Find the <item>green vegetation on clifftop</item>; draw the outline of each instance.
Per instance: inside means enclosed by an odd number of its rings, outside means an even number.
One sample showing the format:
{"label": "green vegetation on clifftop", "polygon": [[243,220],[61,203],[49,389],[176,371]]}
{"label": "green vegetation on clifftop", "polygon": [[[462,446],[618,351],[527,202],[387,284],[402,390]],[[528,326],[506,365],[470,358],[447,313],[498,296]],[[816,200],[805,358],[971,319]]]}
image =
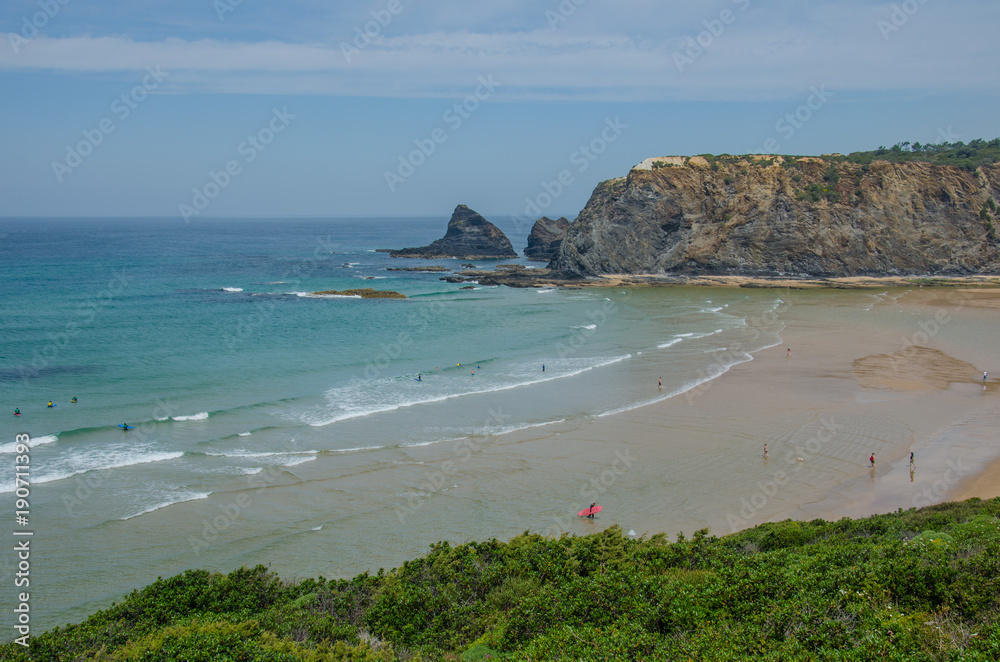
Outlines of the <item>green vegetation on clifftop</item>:
{"label": "green vegetation on clifftop", "polygon": [[32,640],[29,650],[12,643],[0,645],[0,660],[282,661],[287,660],[689,660],[998,660],[1000,649],[1000,500],[972,500],[856,520],[772,523],[716,539],[705,530],[672,543],[662,534],[634,541],[614,527],[594,535],[553,539],[525,533],[504,544],[495,540],[452,547],[445,542],[432,546],[429,554],[392,571],[345,580],[310,579],[297,583],[284,582],[260,566],[223,575],[194,570],[155,583],[80,624],[56,629]]}

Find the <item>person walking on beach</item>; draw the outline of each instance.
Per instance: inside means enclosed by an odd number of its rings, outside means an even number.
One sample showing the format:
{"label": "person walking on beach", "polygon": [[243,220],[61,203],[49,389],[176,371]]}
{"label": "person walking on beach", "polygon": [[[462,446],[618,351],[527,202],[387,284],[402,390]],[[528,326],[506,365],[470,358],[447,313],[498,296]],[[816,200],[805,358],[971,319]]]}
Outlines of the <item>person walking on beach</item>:
{"label": "person walking on beach", "polygon": [[658,378],[658,388],[662,389],[662,378]]}
{"label": "person walking on beach", "polygon": [[869,459],[872,470],[876,466],[874,453],[872,453]]}
{"label": "person walking on beach", "polygon": [[768,458],[768,446],[765,442],[764,447],[763,458],[766,459]]}
{"label": "person walking on beach", "polygon": [[913,468],[915,467],[915,463],[914,454],[912,451],[910,454],[909,465],[912,469]]}
{"label": "person walking on beach", "polygon": [[785,357],[790,359],[790,357],[791,351],[789,347],[787,350],[787,357]]}
{"label": "person walking on beach", "polygon": [[986,390],[987,377],[988,375],[987,371],[984,371],[983,376],[983,382],[984,390]]}

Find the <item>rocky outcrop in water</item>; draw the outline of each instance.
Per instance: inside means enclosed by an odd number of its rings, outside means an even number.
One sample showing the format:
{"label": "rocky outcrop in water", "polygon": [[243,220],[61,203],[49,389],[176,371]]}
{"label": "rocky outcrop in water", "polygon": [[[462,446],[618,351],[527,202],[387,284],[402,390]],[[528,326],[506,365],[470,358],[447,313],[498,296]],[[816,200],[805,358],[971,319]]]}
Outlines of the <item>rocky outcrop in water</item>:
{"label": "rocky outcrop in water", "polygon": [[371,299],[404,299],[407,297],[399,292],[375,290],[371,288],[359,288],[342,291],[330,290],[313,292],[312,295],[319,297],[353,297]]}
{"label": "rocky outcrop in water", "polygon": [[509,240],[502,231],[479,214],[464,205],[458,205],[449,222],[445,236],[424,247],[410,248],[389,251],[391,257],[437,259],[451,258],[466,259],[501,259],[517,257]]}
{"label": "rocky outcrop in water", "polygon": [[879,161],[863,165],[836,158],[763,157],[668,157],[646,160],[624,177],[600,183],[577,220],[572,224],[548,267],[558,276],[578,278],[602,274],[643,274],[849,277],[927,274],[942,275],[1000,273],[1000,251],[994,222],[1000,222],[996,201],[1000,198],[1000,165],[981,166],[974,171],[950,166]]}
{"label": "rocky outcrop in water", "polygon": [[570,221],[564,217],[554,220],[547,217],[542,217],[534,223],[527,240],[527,246],[524,251],[525,256],[531,260],[548,262],[555,254],[570,225]]}

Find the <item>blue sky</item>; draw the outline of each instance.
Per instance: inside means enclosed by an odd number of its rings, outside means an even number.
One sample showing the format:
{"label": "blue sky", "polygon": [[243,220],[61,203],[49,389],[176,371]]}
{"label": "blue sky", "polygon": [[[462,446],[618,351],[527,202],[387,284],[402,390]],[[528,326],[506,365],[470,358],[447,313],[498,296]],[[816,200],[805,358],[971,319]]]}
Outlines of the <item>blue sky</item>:
{"label": "blue sky", "polygon": [[0,152],[0,216],[174,216],[191,220],[212,216],[447,216],[459,202],[489,215],[577,215],[598,181],[619,176],[647,157],[678,154],[770,152],[800,154],[847,152],[907,141],[966,140],[999,137],[1000,5],[995,0],[817,1],[714,0],[707,2],[567,0],[473,2],[452,0],[296,1],[267,4],[258,0],[6,0],[0,7]]}

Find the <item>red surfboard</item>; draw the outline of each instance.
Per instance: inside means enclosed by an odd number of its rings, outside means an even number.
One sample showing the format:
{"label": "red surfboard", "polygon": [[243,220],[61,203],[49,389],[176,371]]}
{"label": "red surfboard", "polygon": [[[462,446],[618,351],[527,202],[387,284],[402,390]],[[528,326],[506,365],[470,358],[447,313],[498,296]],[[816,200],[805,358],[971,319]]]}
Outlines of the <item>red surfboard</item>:
{"label": "red surfboard", "polygon": [[578,513],[578,516],[586,517],[592,514],[597,513],[603,510],[603,507],[599,505],[594,505],[596,506],[586,508]]}

